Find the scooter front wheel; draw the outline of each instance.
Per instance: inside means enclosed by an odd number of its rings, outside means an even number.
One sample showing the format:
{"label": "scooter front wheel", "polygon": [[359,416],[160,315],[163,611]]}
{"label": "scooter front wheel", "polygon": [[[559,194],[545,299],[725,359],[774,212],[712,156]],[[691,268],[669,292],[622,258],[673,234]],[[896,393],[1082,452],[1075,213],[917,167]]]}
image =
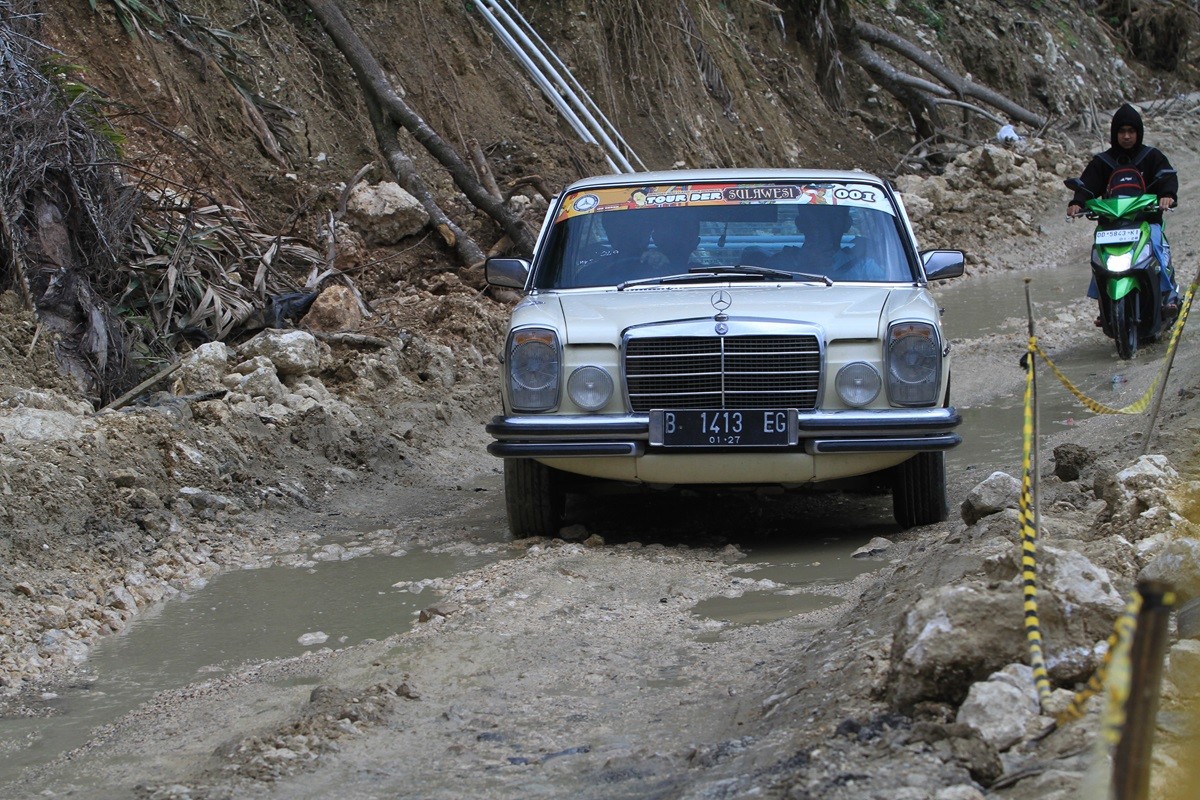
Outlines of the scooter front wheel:
{"label": "scooter front wheel", "polygon": [[1112,304],[1112,335],[1115,340],[1118,356],[1123,360],[1132,359],[1138,350],[1138,329],[1137,314],[1138,292],[1134,291]]}

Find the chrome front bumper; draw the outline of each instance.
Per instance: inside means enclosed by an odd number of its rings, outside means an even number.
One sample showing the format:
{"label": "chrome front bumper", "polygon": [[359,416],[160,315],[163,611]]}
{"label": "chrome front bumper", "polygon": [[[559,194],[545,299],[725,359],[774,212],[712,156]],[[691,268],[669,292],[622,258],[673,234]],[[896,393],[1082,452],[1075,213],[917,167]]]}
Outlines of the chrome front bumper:
{"label": "chrome front bumper", "polygon": [[[961,437],[951,431],[961,423],[961,417],[953,407],[928,409],[892,409],[885,411],[813,411],[795,412],[795,434],[787,447],[773,448],[769,452],[801,450],[809,454],[945,451],[961,443]],[[487,447],[491,455],[508,458],[590,457],[599,456],[641,456],[648,452],[695,452],[695,448],[667,448],[654,443],[652,413],[617,416],[580,415],[496,416],[485,429],[497,440]]]}

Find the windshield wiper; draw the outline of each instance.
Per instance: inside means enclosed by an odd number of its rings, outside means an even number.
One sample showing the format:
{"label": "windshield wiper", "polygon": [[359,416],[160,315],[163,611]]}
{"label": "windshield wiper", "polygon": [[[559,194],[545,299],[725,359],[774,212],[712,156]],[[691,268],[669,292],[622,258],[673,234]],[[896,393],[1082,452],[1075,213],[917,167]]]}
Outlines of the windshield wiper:
{"label": "windshield wiper", "polygon": [[800,273],[753,265],[734,265],[690,268],[689,273],[710,273],[719,276],[724,276],[729,274],[746,275],[760,275],[767,279],[784,280],[790,280],[801,279],[822,282],[831,287],[834,283],[828,276],[821,274]]}
{"label": "windshield wiper", "polygon": [[822,282],[829,286],[833,286],[833,281],[824,275],[798,273],[750,265],[693,267],[685,273],[626,281],[617,285],[618,291],[630,286],[670,283],[702,282],[712,280],[733,279],[790,280],[801,279]]}

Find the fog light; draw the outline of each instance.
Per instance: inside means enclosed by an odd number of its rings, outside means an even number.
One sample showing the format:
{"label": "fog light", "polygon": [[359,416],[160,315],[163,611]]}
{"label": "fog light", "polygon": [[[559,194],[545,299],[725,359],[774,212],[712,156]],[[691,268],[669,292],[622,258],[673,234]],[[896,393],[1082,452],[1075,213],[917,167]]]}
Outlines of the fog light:
{"label": "fog light", "polygon": [[868,405],[878,396],[882,383],[881,375],[873,366],[864,362],[856,362],[845,365],[838,371],[835,381],[836,391],[843,402],[847,405],[854,407],[860,407]]}
{"label": "fog light", "polygon": [[589,411],[596,411],[606,407],[613,395],[614,383],[612,379],[606,371],[598,367],[591,366],[577,368],[569,377],[567,386],[568,396],[579,408]]}

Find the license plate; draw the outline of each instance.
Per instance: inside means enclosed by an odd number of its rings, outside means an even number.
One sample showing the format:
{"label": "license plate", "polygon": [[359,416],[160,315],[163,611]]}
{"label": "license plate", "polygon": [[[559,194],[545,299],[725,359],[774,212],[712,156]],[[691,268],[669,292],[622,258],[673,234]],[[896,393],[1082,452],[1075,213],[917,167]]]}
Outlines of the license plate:
{"label": "license plate", "polygon": [[795,410],[655,410],[650,413],[650,444],[672,447],[713,447],[717,448],[772,447],[794,445],[798,439],[798,417]]}
{"label": "license plate", "polygon": [[1095,232],[1095,243],[1100,245],[1137,242],[1140,239],[1141,233],[1140,229],[1132,229],[1125,229],[1101,230]]}

